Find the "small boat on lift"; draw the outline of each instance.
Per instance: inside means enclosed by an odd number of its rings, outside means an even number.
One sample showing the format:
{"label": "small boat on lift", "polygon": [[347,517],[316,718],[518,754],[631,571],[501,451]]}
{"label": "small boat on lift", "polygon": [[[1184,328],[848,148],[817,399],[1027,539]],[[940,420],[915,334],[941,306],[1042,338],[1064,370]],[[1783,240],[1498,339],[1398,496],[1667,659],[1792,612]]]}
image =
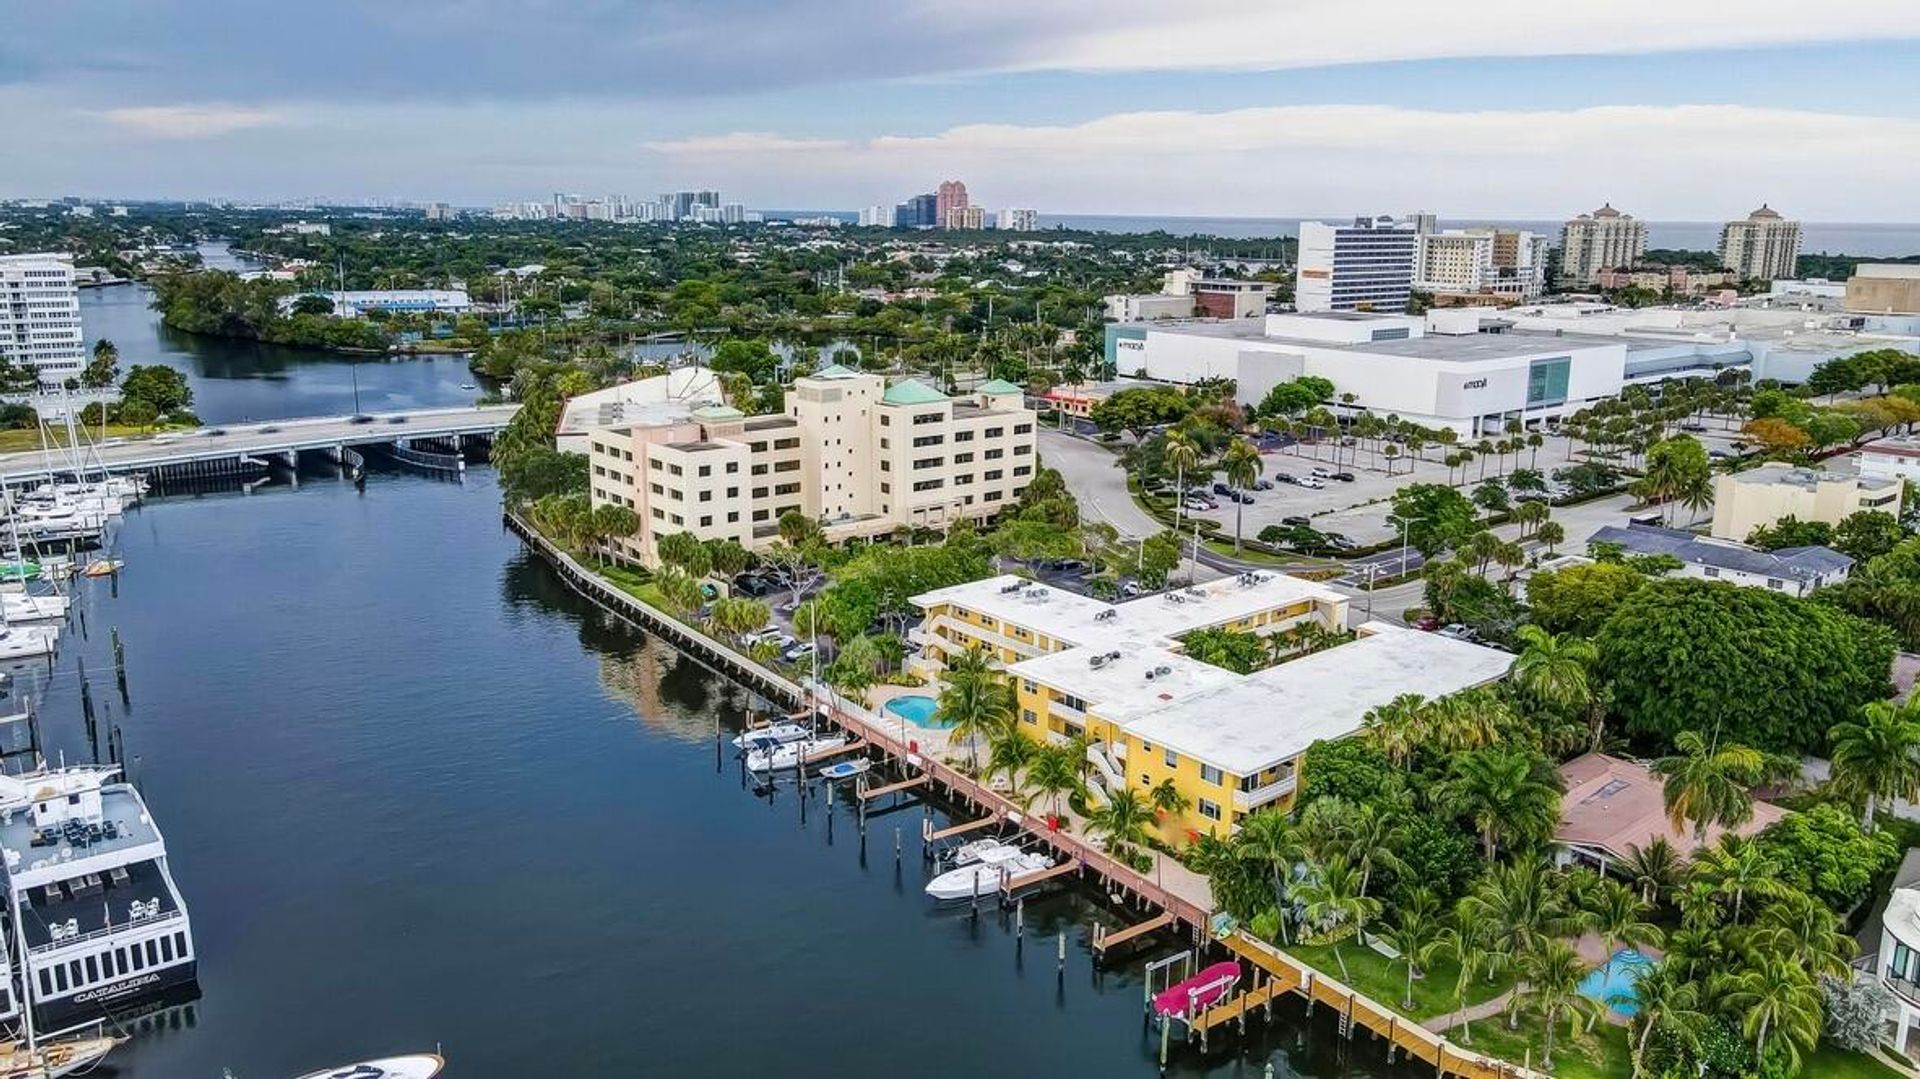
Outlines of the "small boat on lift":
{"label": "small boat on lift", "polygon": [[1154,1012],[1160,1016],[1185,1018],[1193,1016],[1224,999],[1231,991],[1241,976],[1240,965],[1234,961],[1224,961],[1206,967],[1196,974],[1172,985],[1153,997]]}
{"label": "small boat on lift", "polygon": [[101,558],[89,563],[81,572],[83,576],[91,578],[99,578],[113,575],[123,568],[125,564],[123,560],[111,558]]}
{"label": "small boat on lift", "polygon": [[849,742],[846,737],[836,735],[789,743],[768,749],[750,751],[746,758],[746,768],[751,772],[759,773],[792,770],[800,767],[808,757],[844,747]]}
{"label": "small boat on lift", "polygon": [[304,1074],[297,1079],[431,1079],[443,1069],[445,1062],[441,1055],[435,1053],[405,1055],[349,1064]]}
{"label": "small boat on lift", "polygon": [[872,761],[866,758],[858,758],[854,760],[837,762],[818,769],[817,776],[830,781],[835,781],[854,778],[865,773],[871,769]]}
{"label": "small boat on lift", "polygon": [[923,891],[937,901],[953,901],[998,894],[1001,890],[1003,877],[1016,877],[1050,868],[1055,864],[1053,859],[1036,852],[1027,852],[1014,845],[1002,843],[991,849],[982,849],[978,858],[972,863],[941,873],[930,880]]}

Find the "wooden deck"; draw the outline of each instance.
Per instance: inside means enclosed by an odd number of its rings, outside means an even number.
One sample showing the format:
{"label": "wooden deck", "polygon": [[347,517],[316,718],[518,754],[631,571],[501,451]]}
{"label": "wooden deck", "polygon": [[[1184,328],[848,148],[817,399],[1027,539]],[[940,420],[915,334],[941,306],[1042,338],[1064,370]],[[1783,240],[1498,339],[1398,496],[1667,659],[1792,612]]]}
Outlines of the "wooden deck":
{"label": "wooden deck", "polygon": [[1001,890],[1004,895],[1011,896],[1017,891],[1069,874],[1078,872],[1082,867],[1077,863],[1070,861],[1064,861],[1049,868],[1037,870],[1022,874],[1002,876]]}
{"label": "wooden deck", "polygon": [[1291,987],[1278,980],[1268,980],[1257,987],[1237,995],[1194,1017],[1189,1024],[1190,1028],[1203,1034],[1223,1024],[1239,1020],[1242,1025],[1250,1012],[1263,1008],[1290,991]]}
{"label": "wooden deck", "polygon": [[970,832],[999,823],[1001,817],[990,814],[977,819],[963,822],[937,830],[928,829],[923,831],[923,841],[933,842]]}
{"label": "wooden deck", "polygon": [[864,800],[869,800],[906,790],[922,786],[929,782],[928,778],[925,774],[876,788],[860,791],[859,796]]}
{"label": "wooden deck", "polygon": [[1096,926],[1092,945],[1095,952],[1100,953],[1145,935],[1175,925],[1175,918],[1169,913],[1163,912],[1144,921],[1116,931],[1107,932]]}

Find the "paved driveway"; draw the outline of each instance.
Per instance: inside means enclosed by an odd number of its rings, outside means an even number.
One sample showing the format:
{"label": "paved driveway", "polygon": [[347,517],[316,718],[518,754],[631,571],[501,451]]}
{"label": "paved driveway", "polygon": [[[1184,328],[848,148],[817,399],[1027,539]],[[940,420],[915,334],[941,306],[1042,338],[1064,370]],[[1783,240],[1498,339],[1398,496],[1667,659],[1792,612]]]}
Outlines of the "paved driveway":
{"label": "paved driveway", "polygon": [[1135,503],[1127,489],[1125,469],[1120,468],[1118,454],[1097,443],[1042,428],[1037,434],[1042,464],[1060,471],[1068,489],[1076,496],[1084,515],[1110,523],[1124,536],[1139,538],[1157,534],[1165,529]]}

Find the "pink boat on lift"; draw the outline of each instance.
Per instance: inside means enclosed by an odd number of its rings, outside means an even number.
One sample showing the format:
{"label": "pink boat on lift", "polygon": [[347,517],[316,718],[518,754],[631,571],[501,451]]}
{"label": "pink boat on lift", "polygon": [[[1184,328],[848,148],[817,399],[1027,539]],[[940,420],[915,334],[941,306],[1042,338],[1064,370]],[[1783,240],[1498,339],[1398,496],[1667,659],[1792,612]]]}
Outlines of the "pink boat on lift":
{"label": "pink boat on lift", "polygon": [[1153,1007],[1156,1014],[1165,1017],[1191,1017],[1225,998],[1237,983],[1241,975],[1240,965],[1234,961],[1224,961],[1209,966],[1192,976],[1172,985],[1153,997]]}

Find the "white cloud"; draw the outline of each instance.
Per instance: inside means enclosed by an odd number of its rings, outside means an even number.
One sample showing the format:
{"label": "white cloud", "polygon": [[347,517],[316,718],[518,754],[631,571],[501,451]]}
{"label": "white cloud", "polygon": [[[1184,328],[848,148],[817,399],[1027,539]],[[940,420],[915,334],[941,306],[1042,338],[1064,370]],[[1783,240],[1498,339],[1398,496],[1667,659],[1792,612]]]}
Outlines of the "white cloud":
{"label": "white cloud", "polygon": [[[1102,0],[1071,21],[1043,20],[1053,27],[1026,39],[1032,46],[1009,67],[1036,70],[1280,69],[1350,63],[1489,56],[1593,55],[1805,45],[1821,42],[1920,38],[1920,16],[1911,0],[1835,0],[1817,5],[1798,0],[1748,0],[1738,5],[1641,0],[1588,3],[1492,0],[1457,3],[1414,0],[1223,0],[1197,5],[1168,4],[1161,0]],[[997,22],[1010,29],[1034,17],[1029,0],[979,0],[965,5],[929,4],[928,19],[950,18],[959,33],[964,23]]]}
{"label": "white cloud", "polygon": [[211,104],[129,107],[104,110],[96,114],[109,123],[146,137],[161,139],[187,140],[212,138],[242,130],[276,124],[283,120],[281,114],[267,110]]}
{"label": "white cloud", "polygon": [[1811,220],[1911,219],[1910,177],[1920,170],[1920,120],[1725,105],[1600,107],[1570,110],[1443,112],[1368,105],[1252,107],[1213,113],[1181,111],[1119,113],[1072,125],[973,124],[926,136],[885,135],[855,142],[757,135],[699,137],[649,145],[675,165],[737,186],[763,187],[768,175],[852,206],[873,201],[878,192],[909,193],[942,176],[960,175],[987,202],[1106,212],[1284,215],[1314,210],[1434,207],[1444,211],[1555,216],[1609,199],[1647,217],[1712,219],[1766,201]]}

